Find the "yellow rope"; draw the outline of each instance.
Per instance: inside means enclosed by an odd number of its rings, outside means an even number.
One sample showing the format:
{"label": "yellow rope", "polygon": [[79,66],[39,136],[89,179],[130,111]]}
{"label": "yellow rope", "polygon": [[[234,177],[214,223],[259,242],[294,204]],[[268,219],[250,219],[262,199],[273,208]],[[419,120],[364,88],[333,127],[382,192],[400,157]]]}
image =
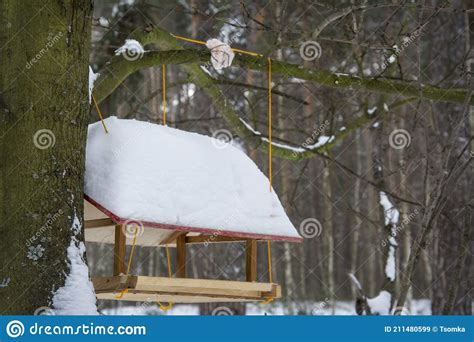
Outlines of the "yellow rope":
{"label": "yellow rope", "polygon": [[[268,150],[268,158],[269,180],[269,184],[270,192],[272,192],[272,62],[270,57],[267,58],[268,64],[268,143],[269,141]],[[268,270],[269,276],[269,282],[273,283],[272,270],[271,249],[271,245],[269,239],[267,242]],[[171,34],[174,37],[181,40],[202,45],[206,45],[206,42],[188,38]],[[263,57],[263,55],[253,52],[232,48],[231,49],[235,52],[242,53],[253,56],[258,57]],[[268,298],[261,303],[267,304],[274,300],[273,296]]]}
{"label": "yellow rope", "polygon": [[164,64],[162,64],[162,89],[163,107],[163,125],[166,125],[166,83],[166,65]]}
{"label": "yellow rope", "polygon": [[268,240],[267,243],[267,250],[268,264],[269,282],[272,283],[273,283],[272,272],[272,266],[271,251],[271,247],[270,240]]}
{"label": "yellow rope", "polygon": [[269,176],[269,180],[270,192],[272,192],[272,68],[271,59],[272,58],[268,57],[268,136],[269,140],[268,151]]}
{"label": "yellow rope", "polygon": [[[206,42],[198,40],[188,38],[172,34],[171,34],[174,38],[185,41],[198,44],[204,45],[208,44]],[[263,57],[263,55],[253,52],[243,50],[235,48],[231,48],[232,51],[249,55],[257,57]]]}
{"label": "yellow rope", "polygon": [[[135,225],[135,227],[134,236],[130,253],[128,263],[126,275],[127,277],[130,271],[133,258],[134,251],[136,243],[138,229],[138,225]],[[119,295],[115,296],[116,299],[121,299],[124,295],[124,294],[128,293],[128,288],[122,290]]]}
{"label": "yellow rope", "polygon": [[235,48],[231,48],[232,51],[245,54],[257,57],[263,57],[263,55],[256,53],[252,52],[239,49]]}
{"label": "yellow rope", "polygon": [[206,42],[192,39],[176,35],[172,34],[171,34],[173,37],[181,40],[190,42],[199,44],[204,45],[206,45]]}
{"label": "yellow rope", "polygon": [[[273,283],[272,268],[271,248],[270,240],[267,240],[267,251],[268,265],[269,283]],[[262,301],[262,304],[267,304],[273,301],[274,299],[275,298],[270,296],[264,301]]]}
{"label": "yellow rope", "polygon": [[[169,278],[172,278],[171,266],[170,257],[168,246],[168,243],[166,243],[165,247],[167,259],[168,267],[168,274]],[[157,302],[161,310],[166,311],[170,310],[173,306],[173,303],[171,302],[168,303],[168,305],[165,305],[158,301]]]}
{"label": "yellow rope", "polygon": [[[269,57],[267,58],[268,62],[268,137],[269,141],[268,154],[270,192],[272,192],[272,65],[271,58]],[[174,38],[185,41],[202,45],[206,45],[206,42],[202,41],[171,34]],[[235,52],[242,53],[253,56],[258,57],[263,57],[263,55],[253,52],[243,50],[234,48],[230,48]],[[165,97],[163,94],[163,98]]]}
{"label": "yellow rope", "polygon": [[104,121],[103,118],[102,114],[100,110],[97,102],[94,95],[92,95],[92,98],[94,103],[100,119],[103,127],[106,133],[108,134],[108,130],[107,129]]}
{"label": "yellow rope", "polygon": [[[269,180],[270,192],[272,192],[272,65],[271,58],[267,57],[268,65],[268,134],[269,146],[268,150],[269,154],[268,160],[269,166]],[[164,63],[162,65],[163,117],[163,125],[166,125],[166,69]],[[273,282],[272,274],[271,245],[269,239],[267,242],[268,270],[269,276],[269,283]],[[206,42],[171,34],[171,35],[177,39],[202,45],[206,45]],[[256,53],[234,48],[230,48],[235,52],[242,53],[257,57],[263,57],[263,55]],[[172,276],[170,258],[168,247],[166,243],[166,251],[168,267],[168,275],[171,279]],[[127,276],[129,272],[136,240],[136,235],[135,235],[129,260]],[[157,302],[162,310],[166,311],[172,308],[173,303],[171,302],[166,306],[158,301]],[[103,120],[97,103],[93,97],[95,104],[105,130],[108,133]],[[267,304],[274,300],[273,296],[269,298],[261,303]],[[128,289],[124,289],[118,298],[122,298],[125,293],[128,292]]]}
{"label": "yellow rope", "polygon": [[[163,97],[163,125],[166,125],[166,71],[164,63],[162,66]],[[174,38],[189,42],[195,43],[197,44],[206,45],[206,42],[198,40],[188,38],[172,34],[171,34]],[[97,102],[93,94],[92,98],[104,129],[107,134],[108,132],[102,114],[100,110]],[[261,54],[235,48],[231,48],[232,51],[245,54],[256,57],[264,57]],[[268,58],[269,62],[269,69],[271,74],[271,63],[270,58]],[[270,97],[271,99],[271,91],[269,91]],[[271,104],[270,107],[271,110]],[[271,178],[270,181],[271,183]],[[271,79],[271,75],[270,76]]]}
{"label": "yellow rope", "polygon": [[125,294],[128,293],[128,288],[127,288],[123,290],[120,293],[114,297],[117,299],[122,299]]}
{"label": "yellow rope", "polygon": [[136,243],[137,234],[138,230],[138,225],[135,225],[135,227],[134,236],[130,253],[127,269],[127,271],[126,275],[128,275],[130,271],[133,258],[134,251]]}
{"label": "yellow rope", "polygon": [[167,260],[168,266],[168,274],[169,278],[172,278],[171,265],[170,260],[170,256],[168,246],[168,245],[167,243],[165,247],[166,249]]}

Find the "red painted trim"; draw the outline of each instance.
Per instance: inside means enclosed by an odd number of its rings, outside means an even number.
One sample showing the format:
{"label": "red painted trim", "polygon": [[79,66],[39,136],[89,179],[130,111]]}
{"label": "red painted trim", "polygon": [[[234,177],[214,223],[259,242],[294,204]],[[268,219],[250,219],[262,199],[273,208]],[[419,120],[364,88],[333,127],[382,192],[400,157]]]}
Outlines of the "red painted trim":
{"label": "red painted trim", "polygon": [[117,224],[122,224],[133,221],[140,222],[147,227],[165,229],[177,231],[195,232],[205,234],[215,234],[217,231],[219,235],[225,236],[249,238],[255,239],[280,241],[297,242],[302,242],[303,238],[279,236],[277,235],[270,235],[250,233],[243,233],[231,231],[226,231],[218,229],[214,229],[193,227],[182,226],[152,222],[145,221],[141,220],[127,219],[119,217],[85,194],[84,193],[84,198],[111,219]]}

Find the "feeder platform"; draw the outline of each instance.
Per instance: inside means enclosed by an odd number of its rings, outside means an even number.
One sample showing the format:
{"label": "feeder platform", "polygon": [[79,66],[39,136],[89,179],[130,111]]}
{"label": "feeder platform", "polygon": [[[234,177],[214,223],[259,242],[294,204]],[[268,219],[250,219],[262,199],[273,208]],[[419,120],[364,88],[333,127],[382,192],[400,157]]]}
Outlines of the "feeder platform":
{"label": "feeder platform", "polygon": [[182,303],[236,302],[255,301],[263,301],[270,297],[275,299],[281,297],[281,289],[279,285],[270,283],[249,282],[218,280],[173,278],[161,277],[135,276],[114,276],[110,277],[93,277],[92,279],[98,299],[116,300],[120,296],[124,289],[128,289],[120,299],[126,301],[141,301],[148,302],[152,301]]}

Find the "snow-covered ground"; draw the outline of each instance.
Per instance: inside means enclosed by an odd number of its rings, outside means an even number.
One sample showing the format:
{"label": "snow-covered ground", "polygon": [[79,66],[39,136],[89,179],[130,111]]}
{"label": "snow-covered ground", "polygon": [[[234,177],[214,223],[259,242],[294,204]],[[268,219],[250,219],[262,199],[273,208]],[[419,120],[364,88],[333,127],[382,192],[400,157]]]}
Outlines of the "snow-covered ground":
{"label": "snow-covered ground", "polygon": [[[332,315],[333,308],[326,302],[309,302],[286,304],[279,302],[265,305],[256,303],[247,304],[247,315]],[[137,305],[130,305],[117,308],[100,310],[103,315],[199,315],[199,308],[197,305],[185,304],[175,305],[171,310],[164,312],[159,309],[158,305],[146,303],[137,303]],[[429,299],[412,300],[410,311],[404,311],[403,314],[420,315],[431,315],[431,303]],[[334,315],[356,315],[353,301],[336,301],[334,308]],[[224,304],[221,308],[225,308]],[[224,312],[227,310],[220,310]]]}

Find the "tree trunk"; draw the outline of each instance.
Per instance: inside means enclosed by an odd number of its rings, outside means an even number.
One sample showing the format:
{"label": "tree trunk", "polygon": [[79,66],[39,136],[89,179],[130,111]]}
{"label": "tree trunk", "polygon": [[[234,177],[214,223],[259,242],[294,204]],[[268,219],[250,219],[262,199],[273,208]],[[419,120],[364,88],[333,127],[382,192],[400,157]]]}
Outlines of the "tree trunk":
{"label": "tree trunk", "polygon": [[[360,228],[362,224],[362,221],[359,215],[361,211],[361,199],[360,192],[361,184],[361,180],[358,176],[355,180],[353,203],[354,202],[353,208],[355,212],[354,216],[354,220],[353,237],[351,241],[351,245],[350,249],[351,253],[351,258],[350,273],[355,274],[357,269],[358,261],[359,240],[360,234]],[[355,152],[356,172],[361,175],[362,169],[362,157],[360,152],[361,150],[361,139],[360,132],[356,132],[355,137]],[[356,298],[357,292],[355,286],[351,287],[352,293],[352,298]]]}
{"label": "tree trunk", "polygon": [[327,285],[328,297],[331,303],[332,314],[335,315],[335,292],[334,279],[335,275],[334,264],[334,240],[333,217],[333,197],[331,179],[331,163],[324,166],[323,177],[323,192],[327,199],[324,206],[324,217],[323,232],[327,247]]}
{"label": "tree trunk", "polygon": [[88,92],[88,67],[92,5],[91,1],[27,1],[1,0],[0,63],[1,86],[0,91],[0,121],[2,137],[0,148],[2,159],[0,166],[0,215],[2,243],[0,249],[0,279],[8,279],[8,286],[0,288],[0,314],[32,314],[40,307],[51,306],[54,293],[64,285],[70,271],[68,247],[75,247],[85,262],[85,256],[78,247],[83,243],[83,185],[86,139],[89,109]]}
{"label": "tree trunk", "polygon": [[[403,247],[400,251],[400,263],[402,269],[406,269],[408,263],[408,259],[410,252],[410,248],[412,239],[411,224],[409,224],[401,230],[402,238],[399,240],[402,241],[402,247]],[[406,169],[407,159],[408,157],[406,152],[402,150],[399,154],[400,180],[400,191],[403,196],[407,196],[408,192],[408,179]],[[401,202],[401,213],[403,220],[408,219],[410,209],[408,204],[405,202]],[[410,287],[407,297],[407,301],[406,306],[409,311],[411,311],[411,308],[413,293],[412,289]],[[405,127],[405,120],[401,119],[401,127]],[[397,288],[399,288],[400,277],[397,277]]]}
{"label": "tree trunk", "polygon": [[[377,280],[378,269],[377,265],[378,259],[376,254],[369,252],[363,257],[368,258],[367,274],[364,278],[363,284],[367,284],[366,290],[368,294],[374,294],[377,290]],[[372,208],[378,208],[377,190],[370,186],[367,190],[367,198],[366,203],[367,217],[374,222],[378,222],[380,219],[379,214],[379,210],[375,210]],[[373,170],[373,161],[372,157],[375,144],[374,139],[370,130],[362,133],[363,139],[363,145],[366,152],[365,165],[365,170]],[[377,231],[370,226],[366,227],[365,239],[366,243],[370,243],[373,246],[379,246],[380,237]],[[367,176],[373,178],[371,174]]]}

